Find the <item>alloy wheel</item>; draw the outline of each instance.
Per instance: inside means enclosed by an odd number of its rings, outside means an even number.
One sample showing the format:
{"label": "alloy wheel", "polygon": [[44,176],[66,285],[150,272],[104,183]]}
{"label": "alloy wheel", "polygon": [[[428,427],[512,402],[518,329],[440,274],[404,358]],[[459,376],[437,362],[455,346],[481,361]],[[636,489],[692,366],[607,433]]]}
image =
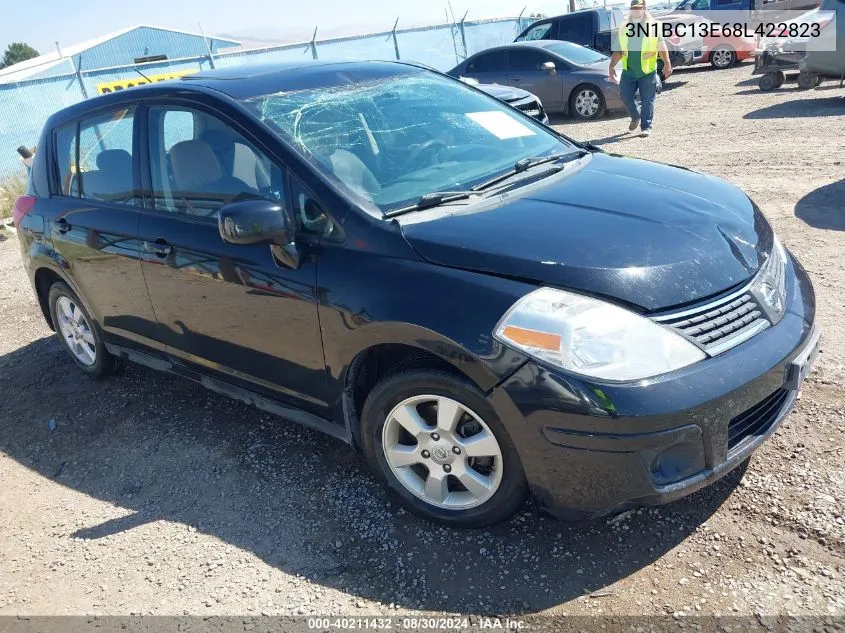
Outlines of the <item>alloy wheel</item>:
{"label": "alloy wheel", "polygon": [[404,399],[387,416],[382,433],[382,445],[386,461],[393,474],[404,487],[417,497],[436,507],[454,510],[464,510],[480,506],[493,496],[501,484],[503,463],[501,448],[489,426],[475,413],[457,401],[444,396],[422,395]]}
{"label": "alloy wheel", "polygon": [[733,63],[733,54],[731,50],[725,48],[713,50],[712,59],[714,65],[718,68],[727,68]]}
{"label": "alloy wheel", "polygon": [[96,343],[90,326],[82,310],[68,296],[60,296],[56,303],[56,313],[59,330],[68,348],[80,363],[86,366],[94,366],[97,356]]}

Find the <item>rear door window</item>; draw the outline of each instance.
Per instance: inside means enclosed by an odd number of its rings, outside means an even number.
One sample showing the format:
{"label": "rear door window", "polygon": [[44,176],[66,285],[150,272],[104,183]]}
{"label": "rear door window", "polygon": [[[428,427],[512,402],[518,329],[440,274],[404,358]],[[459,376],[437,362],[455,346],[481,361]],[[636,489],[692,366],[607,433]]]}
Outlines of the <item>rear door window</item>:
{"label": "rear door window", "polygon": [[480,55],[472,59],[467,65],[467,72],[471,73],[500,72],[505,72],[507,61],[507,54],[505,50],[500,50]]}
{"label": "rear door window", "polygon": [[134,204],[133,149],[134,108],[123,108],[112,112],[80,121],[79,127],[79,148],[78,152],[79,188],[79,195],[84,198],[119,204]]}

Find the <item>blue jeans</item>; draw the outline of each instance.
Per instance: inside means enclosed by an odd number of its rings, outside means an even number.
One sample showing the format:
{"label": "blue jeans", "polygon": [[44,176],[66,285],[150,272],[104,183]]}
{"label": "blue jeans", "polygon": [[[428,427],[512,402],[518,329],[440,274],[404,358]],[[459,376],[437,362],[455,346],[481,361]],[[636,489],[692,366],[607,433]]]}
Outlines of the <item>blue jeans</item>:
{"label": "blue jeans", "polygon": [[[641,120],[641,130],[647,130],[651,128],[653,118],[655,97],[657,92],[659,79],[656,72],[643,77],[637,78],[627,72],[623,71],[620,80],[620,96],[632,120]],[[635,97],[638,90],[640,95],[641,107],[637,104]]]}

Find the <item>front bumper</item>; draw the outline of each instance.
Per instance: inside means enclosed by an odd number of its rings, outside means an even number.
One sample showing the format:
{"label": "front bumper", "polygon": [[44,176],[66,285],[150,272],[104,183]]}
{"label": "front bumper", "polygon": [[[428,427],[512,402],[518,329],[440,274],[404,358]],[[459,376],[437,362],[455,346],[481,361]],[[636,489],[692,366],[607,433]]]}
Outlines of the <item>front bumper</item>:
{"label": "front bumper", "polygon": [[809,280],[801,265],[789,258],[787,311],[781,322],[725,353],[668,375],[635,383],[607,383],[589,382],[535,362],[529,362],[490,394],[491,402],[511,434],[535,498],[552,513],[570,518],[602,515],[632,506],[662,504],[683,497],[717,480],[742,463],[777,428],[795,404],[797,392],[818,347],[819,330],[815,326],[815,297]]}
{"label": "front bumper", "polygon": [[682,49],[669,49],[668,54],[673,67],[678,67],[690,65],[695,63],[694,52],[695,51]]}

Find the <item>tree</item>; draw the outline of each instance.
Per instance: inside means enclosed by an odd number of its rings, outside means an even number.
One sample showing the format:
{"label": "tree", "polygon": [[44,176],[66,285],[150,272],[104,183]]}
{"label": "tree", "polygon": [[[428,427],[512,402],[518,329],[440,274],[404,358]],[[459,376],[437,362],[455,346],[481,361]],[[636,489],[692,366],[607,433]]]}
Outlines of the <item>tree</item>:
{"label": "tree", "polygon": [[0,68],[4,68],[39,56],[39,52],[27,44],[20,42],[10,43],[7,48],[0,63]]}

